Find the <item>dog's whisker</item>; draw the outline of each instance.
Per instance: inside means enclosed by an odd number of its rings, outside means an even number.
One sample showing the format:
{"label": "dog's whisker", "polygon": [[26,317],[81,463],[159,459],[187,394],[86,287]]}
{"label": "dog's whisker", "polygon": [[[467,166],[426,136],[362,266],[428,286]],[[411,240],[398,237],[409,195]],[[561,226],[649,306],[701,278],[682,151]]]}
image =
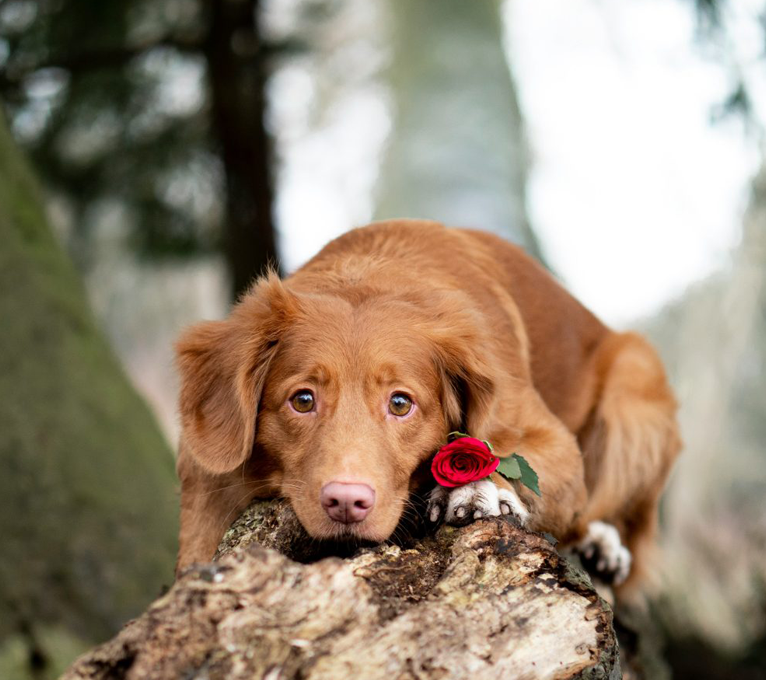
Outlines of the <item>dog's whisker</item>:
{"label": "dog's whisker", "polygon": [[[268,482],[252,480],[243,480],[243,481],[213,489],[202,493],[194,494],[197,497],[202,497],[232,489],[246,486],[251,487],[252,492],[261,489],[268,489],[273,488],[272,484]],[[301,481],[299,482],[287,482],[280,485],[283,491],[288,490],[300,491],[304,489],[307,483]]]}
{"label": "dog's whisker", "polygon": [[228,526],[229,520],[235,513],[241,511],[241,504],[251,495],[252,491],[248,491],[248,492],[240,497],[237,503],[233,504],[231,509],[224,518],[222,522],[223,524]]}
{"label": "dog's whisker", "polygon": [[194,494],[197,497],[202,497],[227,490],[251,485],[256,485],[256,488],[268,488],[270,485],[264,482],[249,481],[245,481],[213,489],[202,493]]}

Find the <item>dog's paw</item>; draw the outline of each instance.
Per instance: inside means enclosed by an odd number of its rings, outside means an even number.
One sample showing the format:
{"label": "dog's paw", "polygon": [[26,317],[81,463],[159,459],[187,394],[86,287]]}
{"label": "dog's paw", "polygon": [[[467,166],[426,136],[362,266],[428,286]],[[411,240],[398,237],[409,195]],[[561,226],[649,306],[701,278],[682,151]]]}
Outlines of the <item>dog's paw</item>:
{"label": "dog's paw", "polygon": [[450,489],[440,486],[435,487],[430,494],[427,510],[427,517],[433,523],[443,521],[452,525],[462,526],[482,517],[506,515],[514,515],[523,525],[530,514],[513,489],[500,488],[490,480],[486,479]]}
{"label": "dog's paw", "polygon": [[587,570],[604,582],[619,585],[625,581],[629,574],[632,560],[632,556],[629,550],[623,545],[618,531],[613,525],[599,521],[589,522],[586,536],[576,545],[576,550],[580,553],[583,563]]}

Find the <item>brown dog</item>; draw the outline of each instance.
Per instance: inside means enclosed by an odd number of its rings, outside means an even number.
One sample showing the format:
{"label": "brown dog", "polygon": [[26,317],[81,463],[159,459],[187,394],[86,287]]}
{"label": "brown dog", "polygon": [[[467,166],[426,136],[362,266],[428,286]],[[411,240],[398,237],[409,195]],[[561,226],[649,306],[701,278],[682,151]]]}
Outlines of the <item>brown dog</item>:
{"label": "brown dog", "polygon": [[224,530],[253,497],[288,497],[306,531],[318,538],[389,539],[402,518],[412,491],[430,481],[429,462],[450,431],[458,429],[493,443],[498,455],[522,454],[538,473],[542,497],[498,476],[452,490],[436,487],[430,497],[429,520],[462,523],[476,517],[512,513],[532,530],[545,531],[595,557],[600,569],[629,587],[639,582],[656,529],[658,500],[680,445],[675,417],[676,405],[657,354],[639,335],[610,331],[519,248],[488,233],[446,228],[435,222],[401,220],[375,224],[348,233],[327,245],[315,258],[284,282],[273,275],[258,281],[224,321],[203,323],[188,330],[177,344],[182,383],[180,406],[183,428],[178,467],[183,489],[178,569],[212,556]]}

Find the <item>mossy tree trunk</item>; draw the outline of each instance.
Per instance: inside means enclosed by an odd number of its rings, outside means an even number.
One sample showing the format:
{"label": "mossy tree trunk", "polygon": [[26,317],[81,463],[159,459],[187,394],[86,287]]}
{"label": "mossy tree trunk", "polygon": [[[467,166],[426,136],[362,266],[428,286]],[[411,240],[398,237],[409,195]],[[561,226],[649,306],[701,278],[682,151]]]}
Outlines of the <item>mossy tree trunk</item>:
{"label": "mossy tree trunk", "polygon": [[0,677],[15,677],[26,670],[40,678],[54,674],[79,645],[107,638],[128,618],[138,613],[172,578],[177,515],[172,455],[146,405],[134,391],[96,326],[75,269],[60,248],[46,222],[40,191],[0,117],[0,538]]}

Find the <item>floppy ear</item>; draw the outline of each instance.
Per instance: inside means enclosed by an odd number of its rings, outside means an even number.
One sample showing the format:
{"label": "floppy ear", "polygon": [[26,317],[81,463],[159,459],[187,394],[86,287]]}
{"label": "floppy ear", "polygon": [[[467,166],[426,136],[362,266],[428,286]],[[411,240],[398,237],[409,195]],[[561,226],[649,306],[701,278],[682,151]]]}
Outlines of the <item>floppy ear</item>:
{"label": "floppy ear", "polygon": [[436,313],[429,333],[436,363],[442,377],[442,402],[446,419],[451,430],[460,430],[476,436],[484,435],[489,424],[492,420],[498,397],[498,390],[492,366],[488,363],[492,355],[487,346],[487,334],[477,316],[465,308],[464,301],[454,301],[447,299],[440,302],[449,308]]}
{"label": "floppy ear", "polygon": [[180,401],[179,405],[184,443],[196,462],[204,469],[215,474],[229,472],[240,465],[250,456],[254,442],[257,411],[271,360],[276,353],[280,337],[291,318],[298,310],[298,299],[285,288],[277,276],[272,274],[258,281],[234,308],[227,320],[201,323],[188,329],[176,343],[177,363],[181,378]]}

